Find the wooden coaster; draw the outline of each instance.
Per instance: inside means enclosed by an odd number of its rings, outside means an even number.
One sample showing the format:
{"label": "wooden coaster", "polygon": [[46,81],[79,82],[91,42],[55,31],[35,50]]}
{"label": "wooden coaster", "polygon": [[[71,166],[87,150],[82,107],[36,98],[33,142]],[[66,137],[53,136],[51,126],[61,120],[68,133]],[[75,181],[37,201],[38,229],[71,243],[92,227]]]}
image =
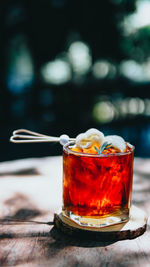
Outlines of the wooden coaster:
{"label": "wooden coaster", "polygon": [[91,227],[78,225],[78,224],[69,218],[65,216],[61,213],[57,214],[54,215],[54,223],[56,227],[66,234],[72,236],[77,237],[81,239],[97,240],[102,241],[115,241],[129,239],[133,239],[141,235],[146,231],[147,223],[147,217],[144,211],[134,206],[133,205],[130,211],[130,218],[128,222],[116,224],[111,226],[103,227],[100,228],[96,227]]}

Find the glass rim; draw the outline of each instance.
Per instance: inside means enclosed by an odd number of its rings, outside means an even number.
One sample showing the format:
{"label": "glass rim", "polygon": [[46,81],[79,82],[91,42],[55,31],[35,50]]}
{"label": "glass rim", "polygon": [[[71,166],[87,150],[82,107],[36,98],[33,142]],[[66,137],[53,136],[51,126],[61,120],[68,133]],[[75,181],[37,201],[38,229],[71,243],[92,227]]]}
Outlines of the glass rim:
{"label": "glass rim", "polygon": [[68,152],[66,153],[71,154],[79,156],[92,157],[101,158],[108,157],[121,156],[131,154],[134,152],[135,148],[136,147],[132,145],[132,150],[125,152],[113,153],[105,154],[101,154],[85,153],[81,152],[73,151],[71,149],[70,150],[68,146],[75,143],[74,141],[71,141],[67,143],[63,146],[63,151]]}

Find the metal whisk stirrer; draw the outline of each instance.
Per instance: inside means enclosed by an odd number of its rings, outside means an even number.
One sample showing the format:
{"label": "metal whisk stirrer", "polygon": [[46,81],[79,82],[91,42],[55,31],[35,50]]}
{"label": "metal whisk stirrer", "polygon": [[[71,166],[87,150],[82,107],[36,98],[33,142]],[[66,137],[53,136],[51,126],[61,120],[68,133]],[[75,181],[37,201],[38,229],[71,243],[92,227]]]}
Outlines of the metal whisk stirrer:
{"label": "metal whisk stirrer", "polygon": [[68,135],[64,134],[59,137],[50,136],[41,134],[39,133],[24,129],[20,129],[13,131],[13,135],[10,137],[10,141],[14,143],[30,143],[51,142],[58,142],[62,145],[63,145],[69,141],[75,141],[75,138],[70,138]]}

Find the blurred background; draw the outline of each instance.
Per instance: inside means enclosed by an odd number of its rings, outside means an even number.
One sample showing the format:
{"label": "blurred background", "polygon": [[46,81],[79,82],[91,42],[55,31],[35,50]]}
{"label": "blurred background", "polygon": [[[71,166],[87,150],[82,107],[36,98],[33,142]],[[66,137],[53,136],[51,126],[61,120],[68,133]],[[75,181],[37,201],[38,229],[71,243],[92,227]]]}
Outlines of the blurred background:
{"label": "blurred background", "polygon": [[62,148],[57,144],[11,144],[8,139],[14,129],[25,128],[45,134],[59,136],[64,133],[72,137],[92,127],[97,128],[107,134],[117,134],[122,136],[128,141],[136,146],[135,156],[150,157],[150,0],[97,0],[93,1],[87,0],[34,0],[10,1],[6,0],[0,2],[0,123],[1,127],[0,136],[1,151],[0,156],[0,161],[29,157],[57,155],[61,154]]}

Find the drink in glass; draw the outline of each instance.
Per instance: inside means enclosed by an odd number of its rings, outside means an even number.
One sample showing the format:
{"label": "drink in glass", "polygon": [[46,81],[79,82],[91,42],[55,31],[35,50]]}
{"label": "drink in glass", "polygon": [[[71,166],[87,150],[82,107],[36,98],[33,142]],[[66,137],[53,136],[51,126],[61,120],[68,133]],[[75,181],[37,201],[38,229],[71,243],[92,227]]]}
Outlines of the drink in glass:
{"label": "drink in glass", "polygon": [[101,227],[126,221],[129,219],[129,213],[131,204],[133,169],[133,159],[134,147],[132,146],[126,147],[126,151],[118,153],[112,148],[109,148],[101,153],[102,154],[80,152],[75,147],[73,143],[67,143],[63,149],[63,214],[79,224],[94,227]]}

